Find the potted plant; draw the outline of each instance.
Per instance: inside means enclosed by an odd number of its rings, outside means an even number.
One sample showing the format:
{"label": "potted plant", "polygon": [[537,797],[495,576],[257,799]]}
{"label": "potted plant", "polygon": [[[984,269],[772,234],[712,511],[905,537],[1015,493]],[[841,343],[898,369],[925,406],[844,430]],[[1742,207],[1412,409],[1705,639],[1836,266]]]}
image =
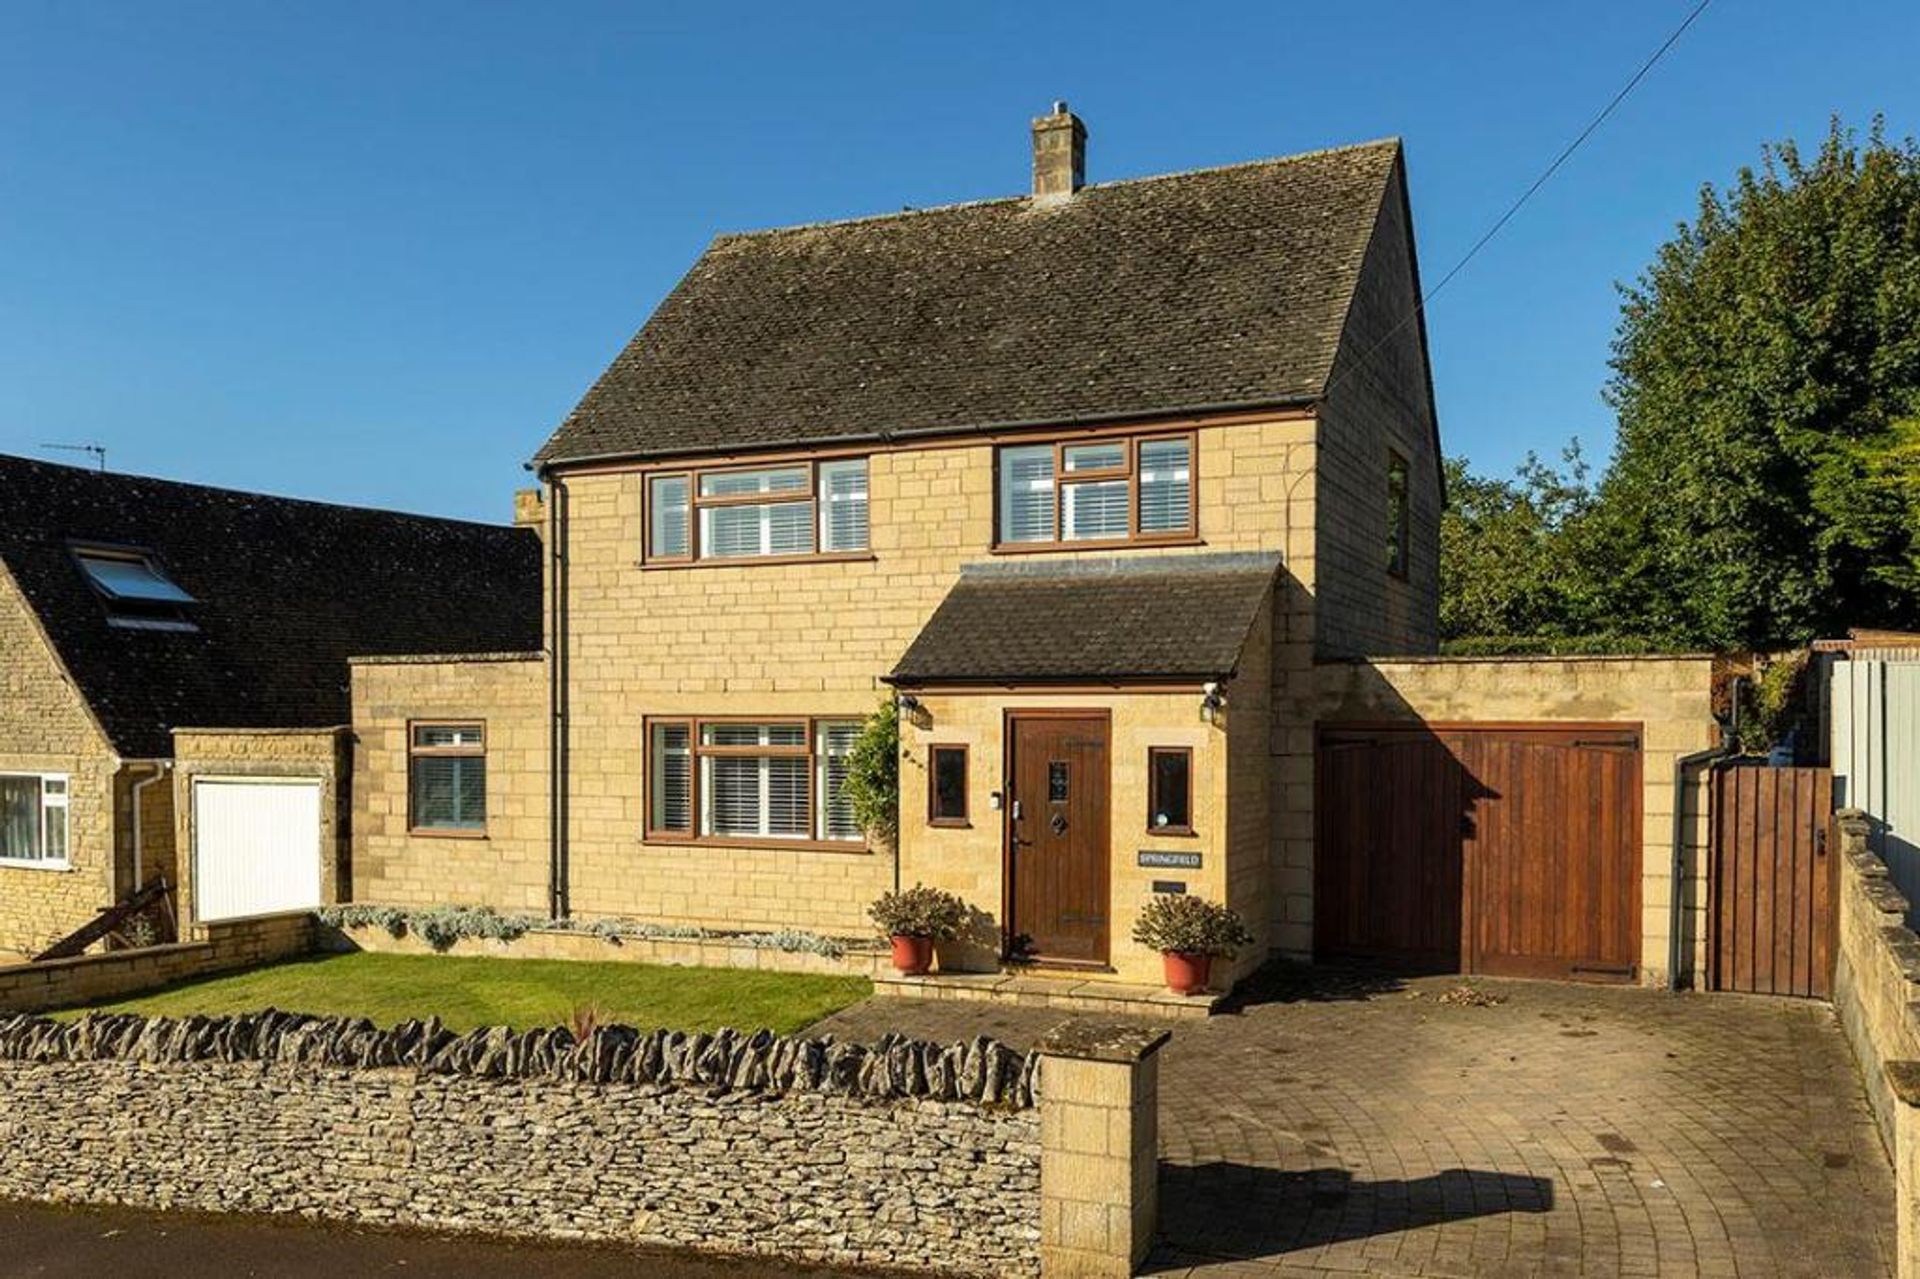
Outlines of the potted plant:
{"label": "potted plant", "polygon": [[1240,916],[1229,908],[1199,897],[1180,894],[1155,896],[1143,909],[1133,929],[1133,940],[1162,952],[1166,984],[1177,994],[1188,995],[1206,990],[1214,957],[1231,958],[1241,946],[1250,945],[1255,939]]}
{"label": "potted plant", "polygon": [[904,975],[923,975],[930,969],[935,941],[951,940],[961,935],[967,920],[967,907],[958,897],[938,889],[916,884],[913,888],[886,893],[872,904],[869,914],[891,941],[893,964]]}

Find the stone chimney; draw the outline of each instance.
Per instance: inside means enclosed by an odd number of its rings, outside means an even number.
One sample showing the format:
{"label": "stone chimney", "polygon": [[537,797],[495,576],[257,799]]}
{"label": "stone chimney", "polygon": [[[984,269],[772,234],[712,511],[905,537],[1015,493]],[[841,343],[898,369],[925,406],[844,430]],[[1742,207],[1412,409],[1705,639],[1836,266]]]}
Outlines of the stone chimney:
{"label": "stone chimney", "polygon": [[539,488],[517,490],[514,495],[513,520],[516,527],[530,528],[544,537],[545,512],[542,493]]}
{"label": "stone chimney", "polygon": [[1051,115],[1038,118],[1032,121],[1033,195],[1037,198],[1066,198],[1085,185],[1085,148],[1087,133],[1084,123],[1069,111],[1065,101],[1056,101]]}

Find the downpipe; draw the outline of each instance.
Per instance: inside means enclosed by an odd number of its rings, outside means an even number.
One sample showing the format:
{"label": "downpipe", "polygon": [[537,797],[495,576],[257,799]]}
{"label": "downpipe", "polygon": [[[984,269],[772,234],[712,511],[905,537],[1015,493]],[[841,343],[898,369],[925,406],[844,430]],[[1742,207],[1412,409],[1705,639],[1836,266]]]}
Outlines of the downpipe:
{"label": "downpipe", "polygon": [[[1740,721],[1740,699],[1745,677],[1736,677],[1731,681],[1729,721],[1721,725],[1721,741],[1719,745],[1679,757],[1674,766],[1673,824],[1671,849],[1668,988],[1675,991],[1683,989],[1681,973],[1684,939],[1686,872],[1686,801],[1689,773],[1729,757],[1734,753]],[[1706,820],[1710,850],[1712,823],[1712,792],[1710,787],[1703,798],[1703,815]]]}

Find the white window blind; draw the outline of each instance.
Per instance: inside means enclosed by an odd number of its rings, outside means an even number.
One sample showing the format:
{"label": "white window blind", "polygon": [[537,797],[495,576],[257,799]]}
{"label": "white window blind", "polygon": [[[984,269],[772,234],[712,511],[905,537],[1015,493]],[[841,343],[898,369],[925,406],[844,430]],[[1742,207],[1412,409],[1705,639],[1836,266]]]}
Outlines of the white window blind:
{"label": "white window blind", "polygon": [[865,550],[869,544],[868,464],[866,458],[819,463],[818,470],[819,545],[823,551],[834,552]]}
{"label": "white window blind", "polygon": [[690,530],[689,509],[690,485],[687,475],[654,477],[649,483],[649,544],[647,550],[649,556],[664,558],[680,558],[688,555]]}
{"label": "white window blind", "polygon": [[1000,450],[1000,541],[1007,543],[1045,542],[1053,539],[1054,492],[1053,447],[1049,445],[1008,447]]}
{"label": "white window blind", "polygon": [[715,723],[702,726],[702,746],[733,747],[802,748],[800,753],[753,755],[704,755],[701,759],[703,834],[727,837],[806,837],[809,833],[809,764],[803,723]]}
{"label": "white window blind", "polygon": [[686,723],[661,723],[652,726],[649,826],[654,830],[691,832],[692,768],[690,729]]}
{"label": "white window blind", "polygon": [[1097,540],[1126,538],[1128,531],[1128,482],[1124,479],[1066,484],[1062,492],[1063,540]]}
{"label": "white window blind", "polygon": [[813,550],[811,504],[805,501],[776,503],[701,507],[701,544],[704,557],[720,558],[771,555],[807,554]]}
{"label": "white window blind", "polygon": [[1192,529],[1190,445],[1186,439],[1143,441],[1139,446],[1139,530],[1143,533],[1161,533],[1186,531]]}
{"label": "white window blind", "polygon": [[858,840],[863,834],[856,820],[845,788],[848,771],[848,758],[861,729],[857,721],[823,722],[817,726],[818,738],[816,749],[818,763],[819,829],[822,838],[833,840]]}
{"label": "white window blind", "polygon": [[0,861],[26,862],[41,865],[64,865],[68,852],[68,782],[64,776],[22,774],[0,776]]}

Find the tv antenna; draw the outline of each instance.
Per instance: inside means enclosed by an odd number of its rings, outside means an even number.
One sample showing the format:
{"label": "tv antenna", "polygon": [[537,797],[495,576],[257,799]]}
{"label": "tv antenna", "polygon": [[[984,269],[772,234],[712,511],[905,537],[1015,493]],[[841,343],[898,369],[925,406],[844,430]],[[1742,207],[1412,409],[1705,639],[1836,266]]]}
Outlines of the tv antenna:
{"label": "tv antenna", "polygon": [[96,443],[43,443],[40,447],[46,450],[53,450],[85,453],[93,457],[97,464],[99,472],[105,473],[107,468],[107,451],[105,447]]}

